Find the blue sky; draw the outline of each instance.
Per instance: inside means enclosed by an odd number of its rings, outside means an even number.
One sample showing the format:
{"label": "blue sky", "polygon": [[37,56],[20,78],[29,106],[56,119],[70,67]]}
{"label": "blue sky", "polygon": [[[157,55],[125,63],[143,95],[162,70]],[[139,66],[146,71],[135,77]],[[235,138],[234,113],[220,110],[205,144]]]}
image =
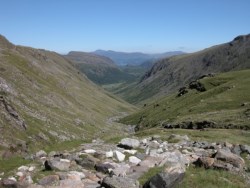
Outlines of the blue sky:
{"label": "blue sky", "polygon": [[61,53],[66,53],[71,50],[86,51],[93,51],[97,49],[124,51],[138,51],[150,53],[178,50],[190,52],[199,50],[214,45],[230,41],[238,35],[250,33],[250,0],[141,0],[35,0],[1,0],[0,12],[0,34],[5,35],[12,43],[51,50]]}

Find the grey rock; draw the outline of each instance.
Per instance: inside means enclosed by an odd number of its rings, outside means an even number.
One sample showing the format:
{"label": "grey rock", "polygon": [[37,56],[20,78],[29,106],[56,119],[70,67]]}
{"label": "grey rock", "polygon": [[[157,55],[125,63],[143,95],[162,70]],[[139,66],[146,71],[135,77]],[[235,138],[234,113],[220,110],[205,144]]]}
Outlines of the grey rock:
{"label": "grey rock", "polygon": [[159,165],[159,166],[163,166],[167,164],[168,166],[168,164],[177,163],[183,166],[184,168],[185,166],[186,165],[190,163],[190,162],[187,157],[182,154],[179,150],[175,150],[174,152],[166,152],[160,155],[160,157],[164,158]]}
{"label": "grey rock", "polygon": [[59,181],[59,176],[57,175],[48,175],[50,176],[46,176],[37,182],[39,183],[37,184],[44,186],[50,186],[57,185]]}
{"label": "grey rock", "polygon": [[206,168],[211,168],[213,166],[215,159],[214,158],[206,157],[201,157],[194,163],[197,167],[198,166]]}
{"label": "grey rock", "polygon": [[234,171],[239,171],[239,170],[238,168],[234,168],[234,166],[232,164],[224,162],[225,161],[217,160],[215,159],[213,164],[213,168],[223,170],[232,171],[236,170]]}
{"label": "grey rock", "polygon": [[127,163],[124,163],[120,164],[113,164],[115,167],[116,168],[112,170],[112,173],[117,176],[125,177],[130,170],[130,165],[126,164]]}
{"label": "grey rock", "polygon": [[175,165],[168,167],[165,168],[162,172],[157,174],[154,176],[147,182],[143,185],[143,188],[172,188],[176,186],[179,182],[181,182],[184,177],[185,172],[185,168],[179,164],[177,162]]}
{"label": "grey rock", "polygon": [[241,152],[242,154],[241,147],[238,145],[236,145],[232,148],[231,152],[239,156],[240,156]]}
{"label": "grey rock", "polygon": [[0,181],[0,187],[7,188],[18,188],[18,185],[16,181],[9,179],[4,179]]}
{"label": "grey rock", "polygon": [[46,170],[56,170],[65,171],[69,170],[70,165],[70,161],[66,159],[62,159],[56,158],[51,160],[45,161],[44,165]]}
{"label": "grey rock", "polygon": [[244,159],[243,159],[237,155],[227,151],[220,149],[222,150],[218,150],[218,152],[216,154],[215,159],[219,160],[232,165],[235,167],[241,169],[239,170],[243,170],[243,168],[245,165]]}
{"label": "grey rock", "polygon": [[113,176],[111,177],[105,177],[102,182],[101,186],[105,187],[106,188],[139,188],[139,182],[133,179],[122,177]]}
{"label": "grey rock", "polygon": [[79,180],[65,179],[66,180],[61,180],[59,183],[59,187],[62,188],[67,188],[71,187],[76,188],[81,188],[85,187],[83,183]]}
{"label": "grey rock", "polygon": [[139,140],[130,138],[125,138],[121,140],[119,144],[119,147],[122,147],[126,149],[138,148],[140,145],[140,144]]}
{"label": "grey rock", "polygon": [[45,157],[47,156],[47,153],[45,151],[41,150],[37,152],[35,156],[38,158]]}
{"label": "grey rock", "polygon": [[162,157],[155,157],[149,156],[147,157],[138,165],[143,166],[150,168],[154,167],[159,165],[163,159]]}
{"label": "grey rock", "polygon": [[78,158],[75,160],[77,164],[83,167],[83,168],[90,169],[94,169],[95,165],[101,162],[100,161],[99,159],[92,157],[94,156],[88,155],[87,154],[83,156]]}
{"label": "grey rock", "polygon": [[240,147],[242,151],[242,152],[246,152],[246,153],[250,154],[250,146],[246,145],[240,145]]}

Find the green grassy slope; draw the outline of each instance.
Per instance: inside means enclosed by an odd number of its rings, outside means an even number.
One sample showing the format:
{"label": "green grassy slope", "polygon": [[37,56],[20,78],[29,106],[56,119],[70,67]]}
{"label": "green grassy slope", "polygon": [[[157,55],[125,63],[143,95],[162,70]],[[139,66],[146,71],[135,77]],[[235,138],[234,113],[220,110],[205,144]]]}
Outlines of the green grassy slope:
{"label": "green grassy slope", "polygon": [[153,97],[156,98],[163,95],[170,94],[176,91],[181,87],[205,74],[214,73],[226,72],[236,70],[242,70],[250,67],[250,35],[246,35],[237,37],[232,41],[228,43],[212,47],[195,53],[182,55],[164,59],[159,61],[145,74],[140,82],[136,84],[123,89],[120,93],[130,93],[130,95],[126,100],[133,103],[138,103],[146,100]]}
{"label": "green grassy slope", "polygon": [[167,96],[151,104],[147,104],[142,110],[134,114],[123,119],[122,122],[129,124],[135,124],[142,128],[158,126],[166,123],[177,124],[183,122],[191,122],[210,121],[215,122],[217,128],[231,127],[234,128],[250,128],[250,94],[250,70],[245,70],[241,71],[231,72],[216,75],[213,77],[207,77],[200,80],[200,81],[205,87],[207,91],[201,92],[194,89],[189,89],[185,95],[177,97],[177,93]]}
{"label": "green grassy slope", "polygon": [[69,52],[65,57],[75,63],[76,68],[77,68],[83,73],[92,81],[100,85],[117,83],[122,82],[131,82],[135,80],[136,76],[120,69],[112,60],[106,57],[90,53],[80,52],[76,52],[72,51],[74,52]]}
{"label": "green grassy slope", "polygon": [[[1,149],[8,147],[12,143],[16,144],[21,141],[24,141],[32,146],[36,145],[43,146],[49,143],[61,142],[67,140],[72,140],[92,138],[93,136],[98,137],[105,133],[109,135],[112,128],[114,134],[120,128],[107,121],[108,117],[119,115],[120,112],[130,112],[134,110],[134,107],[106,92],[101,88],[97,86],[90,81],[74,67],[72,63],[60,55],[53,52],[24,47],[15,46],[7,42],[5,38],[0,37],[0,95],[3,102],[0,101],[0,127],[1,131],[0,140]],[[18,123],[16,119],[23,120],[27,126],[26,130]],[[9,109],[14,110],[17,115],[13,114]]]}

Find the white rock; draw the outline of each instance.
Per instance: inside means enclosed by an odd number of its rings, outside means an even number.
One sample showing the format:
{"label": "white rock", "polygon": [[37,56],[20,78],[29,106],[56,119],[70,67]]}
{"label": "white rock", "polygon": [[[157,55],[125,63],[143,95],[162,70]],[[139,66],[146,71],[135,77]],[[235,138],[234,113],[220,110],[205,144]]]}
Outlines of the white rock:
{"label": "white rock", "polygon": [[30,167],[29,167],[28,171],[31,172],[35,170],[35,168],[36,167],[32,166]]}
{"label": "white rock", "polygon": [[18,172],[17,171],[16,176],[21,177],[25,176],[24,175],[24,173],[22,172]]}
{"label": "white rock", "polygon": [[157,151],[157,153],[163,153],[163,149],[161,148],[160,147]]}
{"label": "white rock", "polygon": [[66,159],[60,159],[60,162],[63,162],[70,163],[70,160]]}
{"label": "white rock", "polygon": [[119,162],[120,162],[124,161],[125,157],[125,155],[119,151],[115,150],[117,151],[114,151],[114,155]]}
{"label": "white rock", "polygon": [[25,180],[28,184],[32,184],[33,182],[32,178],[30,177],[32,176],[26,176]]}
{"label": "white rock", "polygon": [[129,154],[133,155],[137,153],[137,150],[124,150],[125,153],[129,153]]}
{"label": "white rock", "polygon": [[23,171],[21,172],[25,171],[28,171],[29,167],[25,166],[20,166],[18,169],[18,171]]}
{"label": "white rock", "polygon": [[8,179],[10,180],[17,181],[15,177],[9,177]]}
{"label": "white rock", "polygon": [[144,138],[146,139],[142,139],[141,142],[143,144],[147,144],[148,143],[148,139]]}
{"label": "white rock", "polygon": [[123,138],[120,143],[122,145],[128,147],[128,149],[135,148],[139,147],[140,145],[140,144],[139,140],[130,138]]}
{"label": "white rock", "polygon": [[2,172],[1,174],[0,172],[0,176],[3,176],[4,174],[4,172]]}
{"label": "white rock", "polygon": [[108,151],[110,152],[106,152],[106,158],[112,158],[113,156],[113,151]]}
{"label": "white rock", "polygon": [[142,160],[134,156],[130,156],[129,158],[129,162],[137,165],[137,163],[138,165],[141,161]]}
{"label": "white rock", "polygon": [[92,149],[87,149],[83,151],[88,154],[92,154],[96,153],[96,151]]}

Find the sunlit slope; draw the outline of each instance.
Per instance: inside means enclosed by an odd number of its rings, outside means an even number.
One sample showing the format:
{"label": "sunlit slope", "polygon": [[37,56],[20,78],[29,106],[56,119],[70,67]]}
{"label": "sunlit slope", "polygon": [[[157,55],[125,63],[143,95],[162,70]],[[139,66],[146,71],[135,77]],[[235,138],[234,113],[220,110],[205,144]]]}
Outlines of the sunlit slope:
{"label": "sunlit slope", "polygon": [[169,124],[178,127],[184,127],[192,122],[194,124],[198,122],[205,122],[203,121],[211,122],[214,128],[243,128],[250,129],[250,124],[250,69],[241,71],[231,72],[216,75],[213,77],[206,77],[197,81],[205,87],[206,91],[201,92],[194,89],[185,89],[189,92],[180,96],[176,93],[165,97],[151,104],[146,104],[141,111],[125,118],[122,121],[128,124],[135,124],[142,129],[147,127],[162,126]]}
{"label": "sunlit slope", "polygon": [[88,138],[111,129],[115,131],[114,127],[107,123],[107,119],[112,116],[119,115],[119,112],[130,112],[134,108],[121,100],[108,93],[88,80],[86,76],[80,73],[69,60],[56,53],[48,51],[12,45],[4,37],[0,37],[0,93],[1,97],[0,104],[0,123],[1,127],[0,144],[7,147],[10,143],[14,143],[21,139],[31,144],[38,143]]}

